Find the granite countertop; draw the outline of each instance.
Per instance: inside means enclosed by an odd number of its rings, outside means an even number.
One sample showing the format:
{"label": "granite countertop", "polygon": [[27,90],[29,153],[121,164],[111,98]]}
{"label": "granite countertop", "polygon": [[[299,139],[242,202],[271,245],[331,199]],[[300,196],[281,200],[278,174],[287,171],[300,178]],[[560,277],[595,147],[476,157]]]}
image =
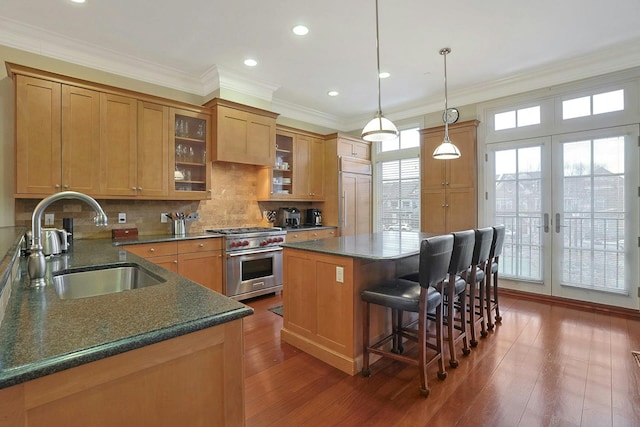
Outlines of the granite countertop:
{"label": "granite countertop", "polygon": [[406,231],[384,231],[377,233],[336,237],[292,243],[283,243],[283,247],[348,257],[370,260],[396,260],[419,254],[421,240],[434,235],[429,233]]}
{"label": "granite countertop", "polygon": [[[163,284],[122,292],[80,299],[60,300],[53,285],[35,289],[26,287],[26,259],[17,260],[24,277],[7,284],[12,292],[0,330],[0,389],[56,372],[178,336],[251,315],[254,311],[245,305],[206,288],[158,266],[114,245],[110,239],[75,240],[69,253],[50,258],[46,261],[48,270],[120,263],[136,263],[166,280]],[[0,254],[17,248],[19,240],[9,245],[4,245],[5,233],[0,229]],[[9,241],[11,232],[5,231]]]}
{"label": "granite countertop", "polygon": [[283,230],[288,232],[303,231],[317,230],[324,229],[334,229],[338,227],[334,226],[326,226],[302,225],[298,227],[281,227]]}

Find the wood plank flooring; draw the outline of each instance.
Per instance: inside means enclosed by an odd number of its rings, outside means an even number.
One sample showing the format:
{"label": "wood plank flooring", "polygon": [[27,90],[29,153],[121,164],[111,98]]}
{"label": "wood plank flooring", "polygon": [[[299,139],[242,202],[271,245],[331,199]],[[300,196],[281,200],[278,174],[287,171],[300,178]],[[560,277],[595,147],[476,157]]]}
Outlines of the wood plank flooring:
{"label": "wood plank flooring", "polygon": [[430,395],[426,400],[419,395],[416,368],[385,359],[373,364],[371,377],[349,376],[279,340],[282,318],[266,309],[281,304],[281,296],[268,296],[244,302],[255,309],[255,314],[245,319],[246,426],[255,426],[510,426],[640,426],[640,370],[631,354],[631,350],[640,350],[640,320],[596,313],[506,296],[501,297],[501,313],[504,321],[466,357],[460,356],[460,367],[448,370],[448,378],[442,382],[437,379],[437,365],[429,370]]}

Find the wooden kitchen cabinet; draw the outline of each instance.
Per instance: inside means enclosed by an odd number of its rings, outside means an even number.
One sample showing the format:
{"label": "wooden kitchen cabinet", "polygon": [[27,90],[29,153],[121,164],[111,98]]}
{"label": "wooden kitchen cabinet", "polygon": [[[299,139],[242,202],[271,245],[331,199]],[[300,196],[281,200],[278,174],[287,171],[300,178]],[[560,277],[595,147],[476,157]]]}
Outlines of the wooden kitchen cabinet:
{"label": "wooden kitchen cabinet", "polygon": [[168,107],[117,95],[102,93],[100,109],[101,149],[100,155],[101,171],[101,194],[125,196],[145,196],[151,198],[167,197],[168,193]]}
{"label": "wooden kitchen cabinet", "polygon": [[276,137],[275,163],[271,166],[264,168],[259,172],[258,189],[259,200],[324,201],[324,175],[325,171],[324,152],[324,141],[320,135],[284,126],[278,126]]}
{"label": "wooden kitchen cabinet", "polygon": [[[97,198],[118,199],[200,200],[210,198],[210,155],[211,115],[209,109],[59,75],[14,64],[7,63],[8,74],[15,80],[16,98],[16,198],[42,198],[59,191],[72,190],[81,192]],[[191,182],[185,180],[178,184],[175,179],[176,159],[173,155],[177,138],[194,148],[194,159],[181,165],[190,170]],[[193,121],[189,134],[176,134],[175,124],[179,116]]]}
{"label": "wooden kitchen cabinet", "polygon": [[218,98],[213,99],[204,105],[213,109],[214,125],[214,137],[212,145],[212,160],[257,165],[271,166],[275,164],[276,126],[276,119],[278,114],[257,108],[247,106]]}
{"label": "wooden kitchen cabinet", "polygon": [[322,229],[310,229],[288,230],[286,237],[286,242],[289,243],[305,241],[310,240],[316,240],[333,237],[337,237],[337,232],[335,228],[324,228]]}
{"label": "wooden kitchen cabinet", "polygon": [[201,200],[211,198],[211,166],[210,153],[211,115],[203,111],[197,112],[171,108],[170,113],[170,132],[171,137],[170,150],[170,163],[173,167],[170,176],[172,199],[190,199]]}
{"label": "wooden kitchen cabinet", "polygon": [[323,224],[339,226],[339,232],[340,236],[355,234],[368,233],[372,232],[372,165],[369,159],[371,151],[369,142],[357,139],[340,133],[325,136],[325,167],[324,182],[325,202],[322,209],[323,217]]}
{"label": "wooden kitchen cabinet", "polygon": [[366,160],[371,160],[371,144],[365,141],[359,139],[353,138],[343,135],[341,135],[337,140],[337,156],[346,156],[353,157]]}
{"label": "wooden kitchen cabinet", "polygon": [[139,425],[164,426],[186,425],[227,426],[240,426],[245,424],[243,349],[243,320],[235,320],[138,348],[28,381],[0,390],[0,425],[15,427],[52,427],[78,425],[101,427]]}
{"label": "wooden kitchen cabinet", "polygon": [[178,243],[178,274],[220,293],[223,293],[222,279],[223,275],[222,239],[218,238],[212,238],[210,239],[199,239],[180,241]]}
{"label": "wooden kitchen cabinet", "polygon": [[98,163],[100,140],[99,96],[98,92],[32,77],[19,75],[16,80],[16,195],[38,197],[43,197],[59,191],[70,190],[94,194],[99,192],[100,168]]}
{"label": "wooden kitchen cabinet", "polygon": [[449,135],[451,140],[461,150],[461,158],[450,160],[439,160],[433,159],[432,154],[435,149],[442,141],[444,137],[444,126],[421,130],[421,231],[440,234],[463,230],[477,228],[477,168],[476,145],[476,132],[479,121],[473,120],[455,124],[449,126]]}
{"label": "wooden kitchen cabinet", "polygon": [[191,239],[176,241],[127,245],[123,248],[169,270],[177,273],[193,281],[220,293],[223,293],[223,275],[222,238],[211,238],[207,239]]}

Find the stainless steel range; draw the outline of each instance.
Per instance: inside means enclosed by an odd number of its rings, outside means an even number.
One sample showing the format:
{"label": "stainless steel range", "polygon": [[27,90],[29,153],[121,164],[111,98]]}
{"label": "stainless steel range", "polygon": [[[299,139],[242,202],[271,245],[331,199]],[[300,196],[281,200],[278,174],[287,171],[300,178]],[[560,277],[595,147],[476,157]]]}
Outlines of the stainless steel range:
{"label": "stainless steel range", "polygon": [[251,228],[237,228],[211,229],[206,231],[224,235],[226,264],[225,273],[225,294],[233,299],[241,300],[273,292],[280,292],[282,288],[282,249],[281,245],[286,239],[286,232],[279,228],[249,227]]}

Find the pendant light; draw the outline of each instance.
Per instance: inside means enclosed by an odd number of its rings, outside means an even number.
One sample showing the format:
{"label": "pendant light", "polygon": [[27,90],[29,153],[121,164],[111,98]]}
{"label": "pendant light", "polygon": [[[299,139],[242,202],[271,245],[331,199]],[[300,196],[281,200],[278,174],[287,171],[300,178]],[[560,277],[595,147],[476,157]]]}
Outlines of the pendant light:
{"label": "pendant light", "polygon": [[449,48],[444,48],[439,51],[440,54],[444,56],[444,72],[445,94],[445,111],[444,115],[445,119],[445,135],[443,141],[434,151],[432,155],[434,159],[443,159],[441,160],[456,159],[462,155],[458,149],[450,140],[448,132],[449,119],[447,99],[447,80],[446,57],[452,50]]}
{"label": "pendant light", "polygon": [[364,140],[369,141],[389,141],[398,137],[398,131],[395,125],[389,120],[384,117],[382,113],[381,104],[380,61],[379,36],[378,9],[378,0],[375,0],[376,24],[377,73],[378,87],[378,109],[374,118],[366,124],[361,135]]}

